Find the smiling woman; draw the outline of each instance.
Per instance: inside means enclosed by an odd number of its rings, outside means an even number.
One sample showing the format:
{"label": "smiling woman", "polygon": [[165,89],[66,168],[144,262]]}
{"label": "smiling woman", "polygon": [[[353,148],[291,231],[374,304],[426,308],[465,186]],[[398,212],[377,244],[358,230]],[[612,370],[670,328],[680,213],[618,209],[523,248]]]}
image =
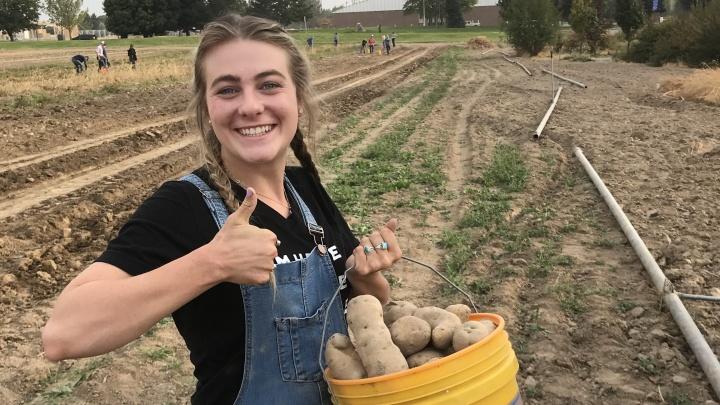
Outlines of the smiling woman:
{"label": "smiling woman", "polygon": [[[347,333],[341,302],[327,306],[335,291],[342,286],[344,296],[370,293],[387,302],[390,288],[382,273],[401,258],[394,219],[358,241],[324,188],[304,140],[304,130],[311,136],[318,110],[310,83],[309,63],[283,28],[273,21],[230,14],[206,25],[196,56],[191,107],[202,139],[204,165],[177,181],[166,182],[139,207],[102,255],[65,287],[43,332],[44,353],[52,360],[98,355],[122,346],[141,335],[170,313],[188,348],[198,382],[192,403],[260,403],[329,404],[328,390],[317,361],[323,322],[327,317],[327,333]],[[302,165],[288,168],[286,159],[291,149]],[[384,249],[366,249],[377,245]]]}

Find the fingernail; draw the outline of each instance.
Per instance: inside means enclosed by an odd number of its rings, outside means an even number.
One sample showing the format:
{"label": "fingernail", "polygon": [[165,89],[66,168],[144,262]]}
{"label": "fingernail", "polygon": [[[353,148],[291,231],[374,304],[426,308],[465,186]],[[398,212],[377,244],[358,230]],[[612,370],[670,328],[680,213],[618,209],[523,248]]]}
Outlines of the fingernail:
{"label": "fingernail", "polygon": [[246,199],[252,197],[252,196],[254,193],[254,192],[252,188],[248,188],[246,191],[246,195],[245,197]]}

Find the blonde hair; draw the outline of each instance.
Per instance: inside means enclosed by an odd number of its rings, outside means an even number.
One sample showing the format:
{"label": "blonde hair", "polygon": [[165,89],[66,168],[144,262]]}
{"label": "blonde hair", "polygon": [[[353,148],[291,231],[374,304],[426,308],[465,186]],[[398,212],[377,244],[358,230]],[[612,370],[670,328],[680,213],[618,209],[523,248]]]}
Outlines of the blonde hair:
{"label": "blonde hair", "polygon": [[[303,110],[309,134],[312,134],[317,124],[318,114],[317,100],[313,91],[310,76],[310,65],[308,60],[296,45],[294,40],[279,23],[258,17],[227,14],[205,25],[195,57],[192,89],[193,93],[188,109],[194,114],[202,139],[202,159],[217,190],[225,202],[230,212],[237,210],[240,203],[232,191],[231,179],[221,158],[221,146],[210,124],[206,98],[206,85],[204,63],[207,54],[214,48],[230,41],[241,39],[259,41],[279,47],[287,53],[291,77],[296,88],[299,105]],[[303,167],[319,180],[319,176],[306,145],[303,134],[299,126],[289,146]]]}

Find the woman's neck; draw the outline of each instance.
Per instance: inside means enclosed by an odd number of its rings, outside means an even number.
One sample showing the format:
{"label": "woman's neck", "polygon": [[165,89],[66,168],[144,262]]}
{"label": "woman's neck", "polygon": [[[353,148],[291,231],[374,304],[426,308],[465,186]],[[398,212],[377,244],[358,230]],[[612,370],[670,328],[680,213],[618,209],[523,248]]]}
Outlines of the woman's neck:
{"label": "woman's neck", "polygon": [[287,202],[284,189],[285,161],[284,160],[265,165],[253,165],[231,164],[227,165],[227,169],[232,180],[240,184],[243,188],[252,187],[261,199],[268,200],[283,204]]}

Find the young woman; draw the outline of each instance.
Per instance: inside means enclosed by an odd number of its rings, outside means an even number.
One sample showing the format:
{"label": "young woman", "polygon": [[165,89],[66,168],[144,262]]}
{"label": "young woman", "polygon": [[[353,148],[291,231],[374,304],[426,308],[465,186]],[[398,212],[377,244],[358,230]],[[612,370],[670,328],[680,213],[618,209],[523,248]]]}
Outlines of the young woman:
{"label": "young woman", "polygon": [[[198,382],[192,403],[329,404],[328,392],[317,362],[324,319],[328,318],[327,336],[335,332],[346,332],[341,299],[329,308],[329,301],[336,289],[347,280],[340,278],[349,267],[345,294],[372,294],[386,303],[390,287],[381,272],[402,257],[395,234],[397,220],[392,220],[358,242],[322,186],[300,129],[302,120],[311,130],[317,116],[307,60],[279,24],[264,19],[228,15],[206,25],[196,56],[192,104],[204,145],[204,165],[180,180],[167,182],[142,204],[96,262],[79,274],[62,292],[42,335],[46,356],[52,360],[91,356],[115,350],[140,336],[170,313],[189,349]],[[303,167],[286,167],[287,149],[291,149]]]}

